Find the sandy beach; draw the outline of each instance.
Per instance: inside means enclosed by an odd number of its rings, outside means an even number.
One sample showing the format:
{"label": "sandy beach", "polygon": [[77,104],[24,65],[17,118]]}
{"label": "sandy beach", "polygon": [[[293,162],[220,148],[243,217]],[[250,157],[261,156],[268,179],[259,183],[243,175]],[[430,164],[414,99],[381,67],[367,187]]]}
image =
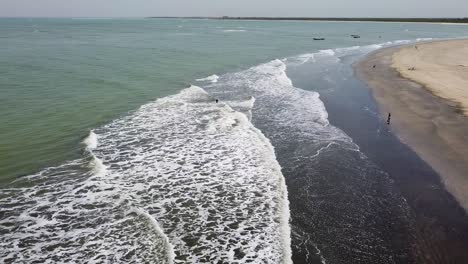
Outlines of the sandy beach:
{"label": "sandy beach", "polygon": [[451,40],[389,48],[377,51],[355,65],[356,72],[361,79],[367,82],[379,106],[382,117],[386,120],[388,113],[392,114],[390,129],[396,133],[400,140],[409,146],[439,174],[448,191],[455,197],[463,208],[468,211],[468,71],[468,40]]}
{"label": "sandy beach", "polygon": [[456,41],[450,41],[434,42],[421,45],[416,45],[403,48],[396,52],[393,56],[393,62],[392,66],[404,77],[424,85],[429,90],[437,96],[448,100],[453,103],[466,115],[468,115],[468,40],[458,40]]}

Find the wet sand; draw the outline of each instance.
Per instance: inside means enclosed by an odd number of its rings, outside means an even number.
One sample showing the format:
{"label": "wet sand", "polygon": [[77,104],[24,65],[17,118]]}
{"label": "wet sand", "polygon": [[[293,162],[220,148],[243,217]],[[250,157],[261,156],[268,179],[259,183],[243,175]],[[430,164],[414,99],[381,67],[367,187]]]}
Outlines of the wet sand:
{"label": "wet sand", "polygon": [[[385,186],[389,187],[398,199],[381,190],[370,196],[365,195],[366,186],[355,192],[356,196],[346,196],[345,191],[338,196],[353,202],[345,207],[353,211],[368,210],[371,222],[378,222],[373,226],[368,225],[362,226],[353,222],[352,214],[347,210],[335,210],[341,204],[331,197],[330,209],[328,211],[322,206],[317,210],[311,210],[304,221],[301,217],[305,212],[300,206],[310,206],[317,202],[316,198],[308,199],[299,195],[302,190],[306,189],[313,194],[315,189],[307,187],[309,175],[304,169],[289,171],[287,164],[283,164],[283,172],[287,180],[292,220],[293,234],[296,226],[307,231],[316,245],[321,251],[327,262],[340,263],[431,263],[468,263],[468,215],[450,193],[446,191],[439,175],[407,145],[403,144],[394,134],[379,113],[376,103],[367,85],[354,77],[354,72],[348,65],[363,57],[348,58],[333,66],[326,77],[334,82],[321,81],[322,77],[314,76],[311,72],[317,72],[318,63],[313,63],[300,69],[291,69],[287,72],[295,87],[318,92],[326,107],[331,124],[343,130],[360,147],[360,151],[386,174],[381,174],[376,171],[368,172],[368,180],[380,182],[370,186],[368,181],[355,182],[362,177],[361,173],[350,175],[351,170],[340,167],[344,157],[337,157],[332,161],[328,170],[323,172],[326,182],[334,186],[346,185],[348,189],[364,185],[381,188]],[[302,244],[296,243],[293,235],[293,263],[324,263],[320,260],[302,259],[310,252],[315,252],[313,246],[305,250]],[[353,230],[363,233],[381,234],[382,241],[376,242],[371,240],[357,239],[361,245],[370,246],[364,249],[346,240],[345,247],[338,246],[348,237],[355,241],[359,234],[349,232],[351,226]],[[328,161],[320,160],[319,164],[312,164],[311,170],[327,166]],[[387,209],[385,211],[369,205],[377,201]],[[354,166],[359,167],[364,174],[365,163],[355,161]],[[381,180],[387,176],[392,180],[390,186]],[[278,157],[281,163],[283,155],[278,150]],[[327,218],[329,212],[334,214],[332,218]],[[322,190],[327,185],[319,185]],[[384,247],[389,251],[379,251]],[[323,224],[319,219],[326,219]]]}
{"label": "wet sand", "polygon": [[[468,263],[468,232],[467,201],[468,189],[468,156],[466,151],[468,142],[468,118],[459,111],[459,104],[435,95],[423,85],[405,78],[394,67],[394,54],[406,47],[393,47],[374,52],[354,65],[355,72],[360,79],[365,81],[378,105],[378,115],[385,130],[397,136],[399,140],[414,151],[424,161],[418,162],[395,140],[391,140],[384,144],[374,144],[382,147],[376,150],[376,160],[395,180],[413,211],[415,222],[413,249],[415,263]],[[390,126],[385,124],[389,111],[392,115]],[[372,137],[366,137],[362,142],[373,141]],[[432,172],[430,167],[437,173]]]}
{"label": "wet sand", "polygon": [[[401,141],[409,146],[439,174],[446,188],[457,200],[464,209],[468,211],[468,117],[460,110],[461,98],[460,83],[467,78],[463,76],[464,71],[460,71],[461,66],[453,67],[448,63],[451,57],[452,63],[459,63],[457,56],[443,57],[448,49],[466,48],[468,41],[445,41],[426,44],[419,44],[417,49],[413,46],[395,47],[377,51],[355,65],[355,68],[359,78],[367,82],[378,104],[382,118],[387,118],[388,113],[392,114],[390,129],[397,134]],[[456,88],[441,90],[440,83],[447,85],[456,84]],[[414,64],[415,70],[408,70],[409,63]],[[403,76],[422,81],[419,83],[403,77]],[[468,56],[467,52],[459,52],[460,56]],[[464,85],[468,91],[468,80]],[[430,58],[430,54],[434,54],[434,58]],[[426,48],[429,52],[423,52]],[[453,91],[458,91],[458,95]]]}

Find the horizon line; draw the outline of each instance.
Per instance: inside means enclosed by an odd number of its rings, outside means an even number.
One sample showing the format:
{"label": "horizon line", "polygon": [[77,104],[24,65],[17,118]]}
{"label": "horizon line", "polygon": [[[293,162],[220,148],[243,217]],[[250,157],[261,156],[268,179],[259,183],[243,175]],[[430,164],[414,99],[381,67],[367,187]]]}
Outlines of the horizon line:
{"label": "horizon line", "polygon": [[295,16],[169,16],[163,15],[165,16],[0,16],[0,18],[190,18],[195,19],[199,18],[212,19],[272,19],[346,19],[376,19],[380,20],[385,19],[443,19],[452,19],[461,20],[468,19],[468,15],[467,17],[358,17],[347,17],[335,16],[317,17]]}

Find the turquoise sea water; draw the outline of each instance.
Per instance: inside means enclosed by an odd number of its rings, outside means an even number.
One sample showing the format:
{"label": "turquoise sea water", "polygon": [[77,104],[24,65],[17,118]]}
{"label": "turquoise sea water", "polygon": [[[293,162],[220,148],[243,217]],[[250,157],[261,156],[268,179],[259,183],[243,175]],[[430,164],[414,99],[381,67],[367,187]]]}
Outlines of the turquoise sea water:
{"label": "turquoise sea water", "polygon": [[[269,21],[240,21],[159,19],[0,19],[0,181],[5,182],[17,177],[80,155],[81,141],[91,129],[137,108],[146,102],[177,92],[199,78],[245,68],[274,59],[332,48],[371,44],[394,40],[441,37],[458,37],[466,35],[467,26],[452,25],[396,23],[285,22]],[[362,39],[351,39],[348,34],[361,34]],[[312,37],[325,37],[326,41],[312,41]]]}
{"label": "turquoise sea water", "polygon": [[[0,24],[0,207],[0,259],[6,263],[54,262],[99,263],[378,263],[416,263],[420,259],[452,259],[463,254],[468,243],[466,214],[443,188],[437,175],[422,161],[394,137],[383,122],[365,84],[355,79],[351,65],[368,53],[384,47],[438,38],[466,37],[468,26],[462,25],[394,23],[187,20],[177,19],[1,19]],[[430,204],[421,207],[421,197],[413,193],[419,188],[430,194]],[[325,41],[314,41],[313,37],[324,37]],[[362,35],[359,39],[351,38],[351,34]]]}

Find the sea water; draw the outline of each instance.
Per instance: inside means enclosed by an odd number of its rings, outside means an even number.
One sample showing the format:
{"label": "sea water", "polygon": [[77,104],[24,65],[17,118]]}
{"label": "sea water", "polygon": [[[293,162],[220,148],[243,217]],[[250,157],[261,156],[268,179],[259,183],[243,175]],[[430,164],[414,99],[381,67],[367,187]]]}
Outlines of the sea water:
{"label": "sea water", "polygon": [[[7,262],[52,261],[190,263],[210,262],[239,263],[290,263],[294,251],[308,262],[341,263],[347,259],[388,263],[411,260],[408,246],[385,239],[399,230],[411,231],[412,221],[409,208],[386,172],[365,155],[351,137],[330,122],[326,108],[320,97],[320,87],[328,87],[342,75],[336,73],[336,62],[343,62],[349,68],[353,60],[381,47],[438,38],[463,37],[467,26],[437,24],[244,21],[169,19],[2,19],[0,30],[0,93],[0,175],[1,181],[0,258]],[[301,67],[308,67],[318,89],[308,91],[295,87],[287,71],[300,71]],[[355,40],[348,35],[357,33],[363,37]],[[316,36],[325,37],[326,41],[312,41]]]}

